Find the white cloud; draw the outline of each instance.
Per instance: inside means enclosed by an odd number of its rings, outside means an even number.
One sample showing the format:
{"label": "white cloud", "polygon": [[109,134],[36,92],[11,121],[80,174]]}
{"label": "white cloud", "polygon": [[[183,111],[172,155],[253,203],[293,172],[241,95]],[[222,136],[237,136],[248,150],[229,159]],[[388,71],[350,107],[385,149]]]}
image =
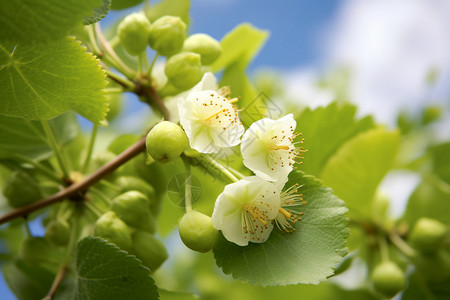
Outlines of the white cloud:
{"label": "white cloud", "polygon": [[[332,25],[328,47],[329,51],[328,60],[331,66],[349,66],[353,73],[350,89],[350,94],[353,100],[359,103],[361,113],[374,113],[379,120],[392,123],[396,112],[401,108],[413,109],[424,104],[423,100],[441,100],[450,96],[450,89],[447,84],[450,80],[450,1],[442,0],[375,0],[348,0],[342,6],[337,16],[336,23]],[[425,80],[431,69],[436,69],[440,76],[437,83],[431,88],[426,84]]]}

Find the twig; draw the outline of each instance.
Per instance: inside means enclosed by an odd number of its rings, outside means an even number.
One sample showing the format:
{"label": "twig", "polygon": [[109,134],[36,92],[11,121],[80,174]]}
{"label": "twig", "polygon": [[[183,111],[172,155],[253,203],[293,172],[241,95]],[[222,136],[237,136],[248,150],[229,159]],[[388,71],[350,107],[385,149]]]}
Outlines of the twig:
{"label": "twig", "polygon": [[73,201],[83,201],[83,195],[89,187],[93,185],[97,182],[129,160],[145,150],[145,138],[143,138],[134,144],[111,161],[83,180],[68,187],[44,199],[10,212],[0,217],[0,225],[18,217],[26,216],[35,211],[61,201],[64,199],[69,198]]}
{"label": "twig", "polygon": [[41,300],[49,300],[53,299],[54,296],[60,284],[61,284],[65,277],[68,271],[68,269],[67,265],[64,265],[64,266],[60,268],[56,276],[48,293],[46,297]]}

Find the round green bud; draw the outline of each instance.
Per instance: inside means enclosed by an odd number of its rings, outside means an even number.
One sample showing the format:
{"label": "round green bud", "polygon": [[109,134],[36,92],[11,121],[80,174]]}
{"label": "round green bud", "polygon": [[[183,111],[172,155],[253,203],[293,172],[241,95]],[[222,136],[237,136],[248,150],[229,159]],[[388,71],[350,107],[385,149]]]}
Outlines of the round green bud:
{"label": "round green bud", "polygon": [[54,250],[55,250],[49,242],[49,241],[41,237],[29,237],[22,241],[20,246],[19,253],[20,257],[29,265],[38,265],[47,262],[53,258]]}
{"label": "round green bud", "polygon": [[120,23],[117,30],[119,38],[121,43],[124,47],[130,54],[135,56],[141,54],[145,49],[147,45],[150,29],[150,22],[144,14],[140,13],[132,13],[123,19]]}
{"label": "round green bud", "polygon": [[26,172],[22,170],[19,170],[12,173],[12,174],[7,181],[4,189],[3,194],[7,200],[9,205],[14,208],[21,207],[32,203],[37,201],[42,198],[41,192],[38,184],[35,179]]}
{"label": "round green bud", "polygon": [[117,216],[121,219],[128,225],[133,227],[151,232],[155,232],[155,228],[154,217],[150,213],[149,209],[149,205],[150,201],[145,195],[140,192],[136,191],[128,191],[114,198],[111,206],[111,210],[115,212]]}
{"label": "round green bud", "polygon": [[130,191],[134,191],[132,190],[138,191],[147,196],[149,202],[149,206],[150,212],[156,215],[159,209],[159,201],[156,195],[155,189],[148,183],[142,179],[134,176],[121,176],[116,179],[115,184],[119,189],[120,193],[124,193]]}
{"label": "round green bud", "polygon": [[130,230],[126,224],[112,211],[108,211],[99,218],[96,222],[94,228],[94,234],[111,242],[115,244],[120,248],[126,250],[131,249],[132,243],[131,235],[130,234]]}
{"label": "round green bud", "polygon": [[442,245],[444,241],[447,231],[447,226],[440,222],[436,220],[428,218],[420,218],[415,224],[410,234],[409,240],[413,246],[417,249],[423,252],[429,253],[433,253],[437,251]]}
{"label": "round green bud", "polygon": [[194,34],[188,37],[184,42],[183,47],[183,51],[187,51],[197,53],[201,55],[201,61],[202,65],[209,65],[218,59],[221,54],[222,50],[220,43],[216,40],[207,34],[200,33],[198,34]]}
{"label": "round green bud", "polygon": [[210,251],[213,247],[218,237],[218,231],[213,227],[211,218],[197,211],[190,211],[183,216],[179,223],[179,232],[181,239],[186,246],[192,250],[204,253]]}
{"label": "round green bud", "polygon": [[404,273],[394,262],[386,261],[388,262],[383,262],[376,266],[372,272],[371,277],[375,289],[383,296],[387,298],[391,298],[406,287],[406,278]]}
{"label": "round green bud", "polygon": [[146,137],[146,148],[149,155],[156,161],[162,162],[166,162],[171,161],[180,156],[183,151],[185,150],[188,145],[188,140],[186,135],[184,131],[181,127],[174,123],[166,121],[162,121],[153,127]]}
{"label": "round green bud", "polygon": [[58,246],[64,246],[68,244],[70,237],[70,227],[68,223],[64,221],[58,220],[51,220],[46,227],[45,239],[46,238],[52,243]]}
{"label": "round green bud", "polygon": [[132,237],[133,245],[132,250],[135,255],[140,259],[141,259],[146,266],[149,267],[152,272],[158,269],[164,261],[168,258],[168,254],[166,249],[163,243],[152,235],[144,231],[138,231],[133,232]]}
{"label": "round green bud", "polygon": [[170,56],[180,51],[182,47],[187,34],[187,29],[186,25],[179,17],[173,16],[163,16],[154,21],[151,25],[149,35],[148,42],[151,48],[158,52],[161,56]]}
{"label": "round green bud", "polygon": [[170,82],[173,86],[182,90],[186,90],[192,87],[201,80],[202,75],[201,64],[201,57],[199,54],[191,52],[183,52],[175,55],[169,58],[165,66],[165,73],[168,78]]}

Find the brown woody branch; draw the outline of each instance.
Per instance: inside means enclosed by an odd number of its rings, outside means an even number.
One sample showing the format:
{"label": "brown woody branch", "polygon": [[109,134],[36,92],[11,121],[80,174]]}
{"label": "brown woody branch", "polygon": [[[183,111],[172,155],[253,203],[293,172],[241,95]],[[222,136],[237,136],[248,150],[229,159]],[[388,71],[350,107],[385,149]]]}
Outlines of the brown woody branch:
{"label": "brown woody branch", "polygon": [[66,199],[70,199],[74,201],[81,201],[85,198],[83,196],[90,187],[109,174],[126,162],[145,150],[145,137],[144,137],[119,155],[114,159],[100,168],[98,170],[81,181],[71,185],[64,189],[42,200],[20,208],[10,212],[0,217],[0,225],[19,217],[25,217],[35,211]]}

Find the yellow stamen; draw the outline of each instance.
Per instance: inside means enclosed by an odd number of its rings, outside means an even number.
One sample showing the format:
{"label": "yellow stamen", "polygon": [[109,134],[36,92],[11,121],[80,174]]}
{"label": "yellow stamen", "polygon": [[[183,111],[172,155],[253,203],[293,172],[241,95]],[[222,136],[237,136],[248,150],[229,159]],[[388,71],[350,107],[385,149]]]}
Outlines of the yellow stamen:
{"label": "yellow stamen", "polygon": [[238,102],[239,99],[238,98],[234,98],[227,101],[230,103],[234,103]]}
{"label": "yellow stamen", "polygon": [[280,207],[279,210],[280,213],[283,214],[284,217],[288,219],[292,218],[291,217],[291,214],[287,211],[284,209]]}
{"label": "yellow stamen", "polygon": [[263,225],[267,225],[267,223],[261,218],[254,213],[251,209],[245,208],[246,211],[250,213],[253,217],[260,221]]}
{"label": "yellow stamen", "polygon": [[226,111],[228,109],[223,109],[221,110],[220,110],[216,112],[204,119],[206,121],[207,121],[221,113]]}
{"label": "yellow stamen", "polygon": [[281,150],[279,149],[285,150],[289,150],[289,146],[287,145],[276,145],[272,146],[272,149],[275,150]]}

